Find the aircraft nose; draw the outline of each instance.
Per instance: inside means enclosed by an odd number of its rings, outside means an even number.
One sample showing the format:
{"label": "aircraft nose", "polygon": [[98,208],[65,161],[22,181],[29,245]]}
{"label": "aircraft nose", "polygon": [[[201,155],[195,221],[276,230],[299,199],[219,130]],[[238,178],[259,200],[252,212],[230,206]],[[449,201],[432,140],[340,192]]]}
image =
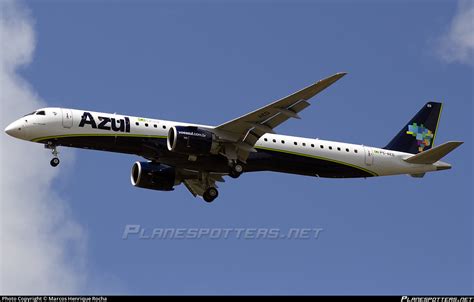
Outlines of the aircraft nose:
{"label": "aircraft nose", "polygon": [[21,122],[17,120],[13,122],[6,127],[4,131],[9,135],[16,138],[20,137],[23,132],[24,132],[24,128]]}

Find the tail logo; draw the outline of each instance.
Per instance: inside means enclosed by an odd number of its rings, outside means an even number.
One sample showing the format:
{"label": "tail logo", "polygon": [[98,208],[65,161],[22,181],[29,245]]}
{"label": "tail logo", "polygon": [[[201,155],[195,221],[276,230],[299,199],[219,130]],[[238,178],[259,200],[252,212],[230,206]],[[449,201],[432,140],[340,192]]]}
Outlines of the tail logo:
{"label": "tail logo", "polygon": [[413,123],[412,125],[408,125],[408,130],[406,133],[411,135],[415,137],[416,138],[419,152],[423,152],[424,148],[430,146],[433,138],[433,133],[429,129],[425,128],[423,124],[419,125],[416,124],[418,123]]}

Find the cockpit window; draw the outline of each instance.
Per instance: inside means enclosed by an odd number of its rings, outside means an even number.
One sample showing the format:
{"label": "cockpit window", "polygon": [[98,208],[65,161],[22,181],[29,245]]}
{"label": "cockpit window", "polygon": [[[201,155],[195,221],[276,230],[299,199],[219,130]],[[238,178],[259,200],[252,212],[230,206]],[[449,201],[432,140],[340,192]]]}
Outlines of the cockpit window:
{"label": "cockpit window", "polygon": [[24,116],[34,115],[36,112],[37,111],[33,112],[32,112],[25,115]]}
{"label": "cockpit window", "polygon": [[45,111],[39,111],[35,113],[37,114],[35,115],[45,115]]}

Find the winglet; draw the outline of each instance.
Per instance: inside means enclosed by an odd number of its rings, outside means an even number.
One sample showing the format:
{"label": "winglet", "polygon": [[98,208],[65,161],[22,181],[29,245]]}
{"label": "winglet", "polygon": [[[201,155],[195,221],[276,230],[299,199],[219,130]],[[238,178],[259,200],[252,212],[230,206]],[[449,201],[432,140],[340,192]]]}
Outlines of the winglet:
{"label": "winglet", "polygon": [[410,157],[404,159],[406,162],[416,164],[432,164],[438,161],[452,151],[464,143],[460,141],[451,141],[442,144],[438,146],[422,152]]}

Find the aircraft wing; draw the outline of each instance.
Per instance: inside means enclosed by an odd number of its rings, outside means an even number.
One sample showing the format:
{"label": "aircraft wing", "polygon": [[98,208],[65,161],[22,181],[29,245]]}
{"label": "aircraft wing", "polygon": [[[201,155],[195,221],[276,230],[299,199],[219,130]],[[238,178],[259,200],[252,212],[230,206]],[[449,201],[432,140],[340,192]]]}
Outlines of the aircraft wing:
{"label": "aircraft wing", "polygon": [[273,133],[274,128],[291,118],[295,118],[299,119],[298,113],[310,105],[307,101],[308,100],[343,77],[347,73],[338,73],[333,75],[288,96],[247,114],[218,126],[214,130],[225,133],[227,137],[231,137],[235,140],[237,140],[236,149],[232,150],[232,146],[226,146],[225,152],[227,157],[238,159],[244,162],[248,156],[249,152],[255,151],[253,147],[260,137],[267,133]]}

